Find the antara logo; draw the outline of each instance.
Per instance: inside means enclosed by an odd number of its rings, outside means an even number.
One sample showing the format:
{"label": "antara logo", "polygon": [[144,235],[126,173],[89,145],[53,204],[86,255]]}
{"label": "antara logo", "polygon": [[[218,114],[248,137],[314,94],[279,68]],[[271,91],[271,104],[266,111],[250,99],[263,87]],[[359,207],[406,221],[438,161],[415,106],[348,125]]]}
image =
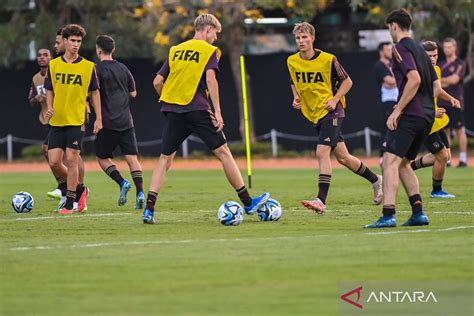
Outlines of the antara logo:
{"label": "antara logo", "polygon": [[[362,289],[364,288],[361,286],[344,294],[340,296],[341,299],[354,306],[360,309],[363,309],[363,305],[359,303],[358,303],[360,299]],[[357,295],[357,301],[354,301],[348,297],[354,294],[355,292]]]}
{"label": "antara logo", "polygon": [[73,74],[59,73],[55,73],[56,81],[61,83],[62,84],[73,85],[77,85],[82,86],[82,76],[78,74]]}
{"label": "antara logo", "polygon": [[322,76],[321,72],[295,72],[296,81],[299,82],[307,83],[311,83],[324,82],[323,76]]}
{"label": "antara logo", "polygon": [[173,59],[172,58],[173,62],[177,57],[178,60],[191,61],[195,61],[196,63],[200,63],[199,62],[200,53],[198,51],[188,50],[178,50],[174,52]]}

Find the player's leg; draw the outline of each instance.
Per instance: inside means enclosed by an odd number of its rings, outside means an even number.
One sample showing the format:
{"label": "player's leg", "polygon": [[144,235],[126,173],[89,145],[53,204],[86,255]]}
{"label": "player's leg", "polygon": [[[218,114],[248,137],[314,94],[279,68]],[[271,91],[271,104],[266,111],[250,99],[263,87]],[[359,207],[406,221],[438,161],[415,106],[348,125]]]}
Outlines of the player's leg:
{"label": "player's leg", "polygon": [[171,165],[177,150],[182,143],[191,133],[191,131],[188,127],[185,119],[184,114],[180,114],[171,112],[164,112],[165,118],[163,129],[163,140],[161,154],[157,164],[153,171],[146,200],[146,205],[142,215],[141,220],[146,224],[151,224],[155,223],[154,214],[156,201],[157,201],[159,193],[165,180],[166,174]]}
{"label": "player's leg", "polygon": [[[52,168],[50,166],[50,169],[52,173],[55,178],[57,185],[55,189],[51,191],[47,192],[47,196],[53,198],[57,199],[61,199],[61,190],[60,186],[62,182],[61,178],[56,174],[54,172]],[[47,135],[43,143],[42,148],[42,152],[49,166],[48,152],[49,132],[50,128],[47,124],[48,131]]]}
{"label": "player's leg", "polygon": [[57,211],[63,208],[66,200],[67,186],[67,169],[63,162],[67,139],[66,134],[64,128],[60,127],[51,127],[49,135],[48,146],[48,159],[51,170],[53,170],[54,175],[59,178],[59,187],[61,191],[61,197],[57,207],[54,209]]}
{"label": "player's leg", "polygon": [[454,198],[455,196],[443,190],[442,185],[447,164],[450,159],[450,150],[448,141],[445,132],[442,130],[438,132],[438,134],[440,139],[443,145],[444,145],[442,149],[438,151],[435,155],[436,160],[433,165],[432,173],[433,185],[433,189],[431,193],[431,197],[438,198]]}
{"label": "player's leg", "polygon": [[122,131],[120,135],[119,146],[124,157],[128,165],[134,183],[136,188],[136,192],[135,209],[144,209],[145,199],[143,188],[143,174],[141,165],[138,160],[138,148],[134,128],[131,128],[124,131]]}
{"label": "player's leg", "polygon": [[372,172],[369,168],[364,165],[360,159],[354,156],[349,153],[345,144],[344,141],[339,141],[337,145],[333,150],[333,154],[334,153],[338,162],[346,167],[356,174],[364,178],[369,181],[372,185],[373,191],[373,204],[379,205],[382,201],[383,194],[382,185],[382,176],[379,176]]}
{"label": "player's leg", "polygon": [[459,162],[458,167],[466,167],[467,165],[467,138],[465,128],[464,126],[460,127],[455,130],[459,146]]}

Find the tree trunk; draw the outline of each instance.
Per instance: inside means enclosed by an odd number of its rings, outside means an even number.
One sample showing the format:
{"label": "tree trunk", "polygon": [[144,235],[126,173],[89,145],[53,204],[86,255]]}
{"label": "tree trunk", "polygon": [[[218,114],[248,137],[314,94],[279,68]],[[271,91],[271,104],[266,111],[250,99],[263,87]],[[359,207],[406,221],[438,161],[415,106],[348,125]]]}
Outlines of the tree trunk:
{"label": "tree trunk", "polygon": [[[245,121],[243,107],[243,95],[241,82],[240,63],[240,57],[243,53],[244,35],[243,29],[240,25],[236,24],[229,31],[228,36],[229,36],[226,42],[227,49],[229,54],[231,67],[238,99],[239,109],[239,130],[243,141],[245,138]],[[253,115],[252,99],[250,93],[249,94],[250,89],[249,85],[250,81],[250,77],[247,72],[247,93],[249,122],[250,140],[253,144],[255,140],[255,133]]]}
{"label": "tree trunk", "polygon": [[469,36],[466,59],[469,70],[469,74],[466,78],[465,76],[463,83],[466,84],[471,81],[474,77],[474,33],[472,29],[472,24],[470,19],[468,19],[467,24],[467,29]]}

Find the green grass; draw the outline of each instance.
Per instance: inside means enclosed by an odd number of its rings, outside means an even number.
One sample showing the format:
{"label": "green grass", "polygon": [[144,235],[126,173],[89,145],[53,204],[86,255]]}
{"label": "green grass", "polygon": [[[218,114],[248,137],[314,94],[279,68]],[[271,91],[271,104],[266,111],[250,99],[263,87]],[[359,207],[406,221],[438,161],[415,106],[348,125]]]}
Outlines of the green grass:
{"label": "green grass", "polygon": [[[401,233],[372,235],[361,227],[377,218],[382,208],[371,206],[371,188],[366,181],[346,170],[335,170],[328,200],[328,210],[326,216],[318,216],[300,207],[298,200],[313,196],[316,185],[316,170],[256,170],[253,176],[253,195],[267,190],[283,204],[284,212],[280,222],[262,223],[254,216],[246,216],[242,225],[237,227],[224,227],[217,222],[216,211],[221,202],[238,199],[221,171],[171,171],[159,197],[157,225],[142,225],[139,213],[133,211],[133,195],[126,207],[116,207],[118,187],[103,173],[87,173],[86,180],[92,191],[88,203],[87,215],[59,216],[53,212],[56,203],[44,194],[53,187],[53,177],[47,173],[0,174],[0,315],[317,315],[336,315],[340,294],[338,283],[346,281],[462,281],[473,282],[474,173],[474,169],[451,169],[447,171],[444,188],[458,196],[453,200],[434,200],[430,198],[431,169],[418,171],[424,201],[431,223],[426,232],[413,233],[417,228],[398,228],[375,231]],[[30,214],[15,214],[10,207],[11,194],[21,190],[28,191],[35,197],[35,208]],[[402,188],[399,195],[398,220],[400,225],[411,212]],[[465,229],[443,230],[460,226],[469,226]],[[145,173],[146,186],[151,174]]]}

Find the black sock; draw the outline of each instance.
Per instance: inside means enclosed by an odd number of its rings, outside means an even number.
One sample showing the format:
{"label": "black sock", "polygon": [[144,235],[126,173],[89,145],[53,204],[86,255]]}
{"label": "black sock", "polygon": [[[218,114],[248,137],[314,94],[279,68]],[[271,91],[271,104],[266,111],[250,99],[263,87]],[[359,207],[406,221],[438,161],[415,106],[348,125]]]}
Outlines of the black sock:
{"label": "black sock", "polygon": [[443,179],[441,179],[437,180],[433,178],[432,181],[433,191],[436,192],[441,191],[442,189],[442,185]]}
{"label": "black sock", "polygon": [[410,164],[413,170],[417,170],[418,169],[423,168],[425,167],[423,163],[423,156],[419,158],[412,161]]}
{"label": "black sock", "polygon": [[252,203],[252,198],[251,198],[247,189],[244,184],[244,186],[241,188],[236,190],[237,193],[239,198],[244,205],[245,206],[250,206]]}
{"label": "black sock", "polygon": [[154,211],[157,198],[158,193],[150,191],[149,191],[147,195],[146,208],[152,211]]}
{"label": "black sock", "polygon": [[375,174],[361,162],[359,169],[355,172],[357,174],[371,182],[372,184],[378,181],[378,178],[376,174]]}
{"label": "black sock", "polygon": [[119,171],[117,169],[115,165],[110,165],[105,171],[107,175],[111,178],[120,186],[122,183],[122,182],[124,179],[121,175]]}
{"label": "black sock", "polygon": [[82,184],[78,184],[76,190],[76,195],[75,202],[79,202],[78,201],[83,193],[85,189],[85,186]]}
{"label": "black sock", "polygon": [[60,181],[62,182],[58,183],[58,187],[61,191],[61,195],[64,196],[66,196],[67,190],[67,183],[63,180],[61,179]]}
{"label": "black sock", "polygon": [[326,204],[326,200],[330,185],[332,175],[323,174],[319,174],[318,185],[319,190],[318,193],[317,198],[318,198],[325,204]]}
{"label": "black sock", "polygon": [[143,174],[141,170],[137,170],[135,171],[131,171],[131,175],[135,185],[137,194],[140,192],[143,192]]}
{"label": "black sock", "polygon": [[73,208],[73,204],[76,198],[76,193],[75,191],[71,191],[67,190],[66,197],[66,202],[64,207],[69,210],[72,210]]}
{"label": "black sock", "polygon": [[384,205],[383,208],[383,216],[392,216],[396,214],[395,206],[393,205]]}
{"label": "black sock", "polygon": [[414,195],[409,197],[409,202],[412,208],[412,213],[415,214],[419,213],[423,211],[422,200],[420,194],[416,194]]}
{"label": "black sock", "polygon": [[63,182],[60,177],[55,177],[55,178],[57,182],[57,189],[60,189],[60,183],[62,183]]}

